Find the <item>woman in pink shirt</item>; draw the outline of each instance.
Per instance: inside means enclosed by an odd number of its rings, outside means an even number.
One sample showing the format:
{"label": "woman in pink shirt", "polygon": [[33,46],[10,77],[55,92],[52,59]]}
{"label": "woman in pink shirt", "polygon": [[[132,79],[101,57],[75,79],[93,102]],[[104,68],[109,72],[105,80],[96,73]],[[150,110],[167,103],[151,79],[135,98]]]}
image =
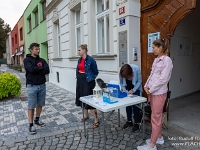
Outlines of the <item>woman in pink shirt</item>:
{"label": "woman in pink shirt", "polygon": [[154,61],[152,66],[152,70],[150,75],[146,82],[145,86],[144,87],[145,92],[148,94],[148,102],[150,102],[152,112],[151,117],[152,128],[151,139],[146,140],[147,144],[142,146],[137,146],[138,150],[157,150],[156,145],[157,144],[163,144],[164,140],[162,134],[162,115],[163,109],[167,96],[168,87],[168,83],[170,79],[173,66],[171,58],[167,56],[169,52],[169,43],[168,39],[158,39],[153,42],[152,48],[153,46],[153,52],[157,57]]}

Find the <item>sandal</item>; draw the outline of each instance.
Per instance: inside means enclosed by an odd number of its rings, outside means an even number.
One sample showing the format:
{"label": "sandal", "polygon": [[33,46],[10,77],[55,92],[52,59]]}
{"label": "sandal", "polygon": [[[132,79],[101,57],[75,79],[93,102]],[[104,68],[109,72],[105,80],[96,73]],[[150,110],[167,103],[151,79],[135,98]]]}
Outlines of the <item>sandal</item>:
{"label": "sandal", "polygon": [[99,127],[100,123],[100,121],[98,121],[98,122],[93,124],[92,128],[94,129]]}
{"label": "sandal", "polygon": [[84,118],[83,117],[80,121],[80,122],[84,122],[90,118],[88,117]]}

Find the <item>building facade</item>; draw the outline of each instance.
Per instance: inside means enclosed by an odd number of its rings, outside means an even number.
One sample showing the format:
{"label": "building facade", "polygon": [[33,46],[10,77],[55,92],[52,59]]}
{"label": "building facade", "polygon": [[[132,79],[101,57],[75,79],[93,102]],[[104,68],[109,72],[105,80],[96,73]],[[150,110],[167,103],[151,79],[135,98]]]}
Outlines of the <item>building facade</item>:
{"label": "building facade", "polygon": [[25,56],[25,44],[24,29],[24,16],[22,15],[18,22],[18,31],[19,35],[18,33],[19,45],[19,52],[16,54],[19,58],[19,64],[22,65],[23,65],[23,61]]}
{"label": "building facade", "polygon": [[7,64],[12,64],[13,63],[12,60],[12,44],[11,37],[11,33],[10,31],[7,35],[6,40],[6,54]]}
{"label": "building facade", "polygon": [[111,80],[118,80],[119,68],[126,63],[133,63],[141,67],[140,42],[140,0],[47,0],[47,7],[45,12],[47,15],[47,28],[50,71],[50,82],[51,82],[70,91],[75,92],[76,86],[76,72],[77,62],[79,58],[77,51],[79,45],[84,44],[88,44],[88,54],[94,58],[97,62],[99,73],[98,78],[102,78],[105,82],[109,82]]}
{"label": "building facade", "polygon": [[[141,68],[142,76],[144,85],[151,71],[152,64],[155,57],[152,52],[150,41],[150,35],[156,33],[160,35],[158,38],[169,38],[171,50],[170,55],[174,65],[172,76],[169,87],[172,92],[172,98],[176,98],[188,94],[195,92],[200,90],[200,76],[199,63],[200,58],[198,34],[198,19],[194,17],[198,12],[198,1],[194,0],[189,1],[185,0],[168,0],[164,1],[160,0],[145,1],[133,0],[67,0],[56,0],[54,1],[48,0],[45,13],[47,14],[47,28],[50,64],[51,71],[50,78],[50,82],[58,85],[70,91],[75,92],[76,82],[76,75],[75,70],[78,58],[77,53],[77,49],[80,44],[88,44],[88,54],[92,56],[96,61],[100,72],[98,78],[102,78],[106,82],[113,80],[118,80],[118,75],[120,67],[125,63],[133,63],[137,65]],[[177,46],[180,39],[184,39],[182,45],[186,47],[184,52],[179,53]],[[188,20],[187,22],[193,22],[193,28],[186,29],[186,22],[184,26],[184,19]]]}
{"label": "building facade", "polygon": [[24,32],[25,38],[26,54],[30,53],[29,49],[30,44],[35,42],[40,44],[40,57],[44,58],[48,63],[48,54],[47,37],[47,33],[46,16],[44,15],[44,11],[46,7],[46,0],[32,0],[29,4],[24,12]]}
{"label": "building facade", "polygon": [[19,45],[18,30],[18,24],[16,24],[11,32],[11,40],[12,44],[11,42],[12,46],[12,54],[13,64],[19,64],[20,63],[19,58],[19,56],[15,54],[19,52]]}

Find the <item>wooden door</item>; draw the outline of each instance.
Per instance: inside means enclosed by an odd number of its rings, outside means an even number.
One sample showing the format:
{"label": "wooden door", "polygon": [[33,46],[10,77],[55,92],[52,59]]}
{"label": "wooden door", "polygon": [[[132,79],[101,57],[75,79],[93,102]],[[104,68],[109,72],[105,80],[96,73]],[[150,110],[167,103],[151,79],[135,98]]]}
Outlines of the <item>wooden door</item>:
{"label": "wooden door", "polygon": [[200,91],[200,44],[198,42],[196,49],[197,47],[198,53],[198,63],[199,67],[198,74],[198,79],[199,89]]}
{"label": "wooden door", "polygon": [[148,53],[147,48],[148,50],[148,35],[149,33],[160,32],[161,36],[161,38],[168,38],[170,41],[170,37],[172,37],[174,33],[174,31],[179,22],[186,16],[194,11],[196,4],[196,0],[141,0],[141,47],[142,67],[142,73],[143,85],[144,85],[151,71],[151,67],[155,57],[152,53]]}

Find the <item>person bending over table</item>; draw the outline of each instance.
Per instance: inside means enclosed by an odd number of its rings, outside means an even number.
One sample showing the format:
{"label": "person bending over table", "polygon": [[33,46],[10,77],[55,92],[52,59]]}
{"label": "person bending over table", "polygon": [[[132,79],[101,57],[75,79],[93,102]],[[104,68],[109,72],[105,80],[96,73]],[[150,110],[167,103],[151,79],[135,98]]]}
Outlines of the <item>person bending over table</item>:
{"label": "person bending over table", "polygon": [[[134,64],[125,64],[121,67],[119,75],[121,90],[124,92],[129,92],[127,93],[132,94],[136,95],[141,96],[142,90],[142,81],[141,72],[138,66]],[[123,128],[125,129],[133,126],[132,131],[135,132],[139,131],[139,127],[138,123],[140,122],[139,117],[139,113],[140,109],[137,106],[133,105],[134,106],[130,106],[126,107],[127,119],[127,121]],[[132,114],[134,114],[134,123],[133,125],[132,118]]]}

